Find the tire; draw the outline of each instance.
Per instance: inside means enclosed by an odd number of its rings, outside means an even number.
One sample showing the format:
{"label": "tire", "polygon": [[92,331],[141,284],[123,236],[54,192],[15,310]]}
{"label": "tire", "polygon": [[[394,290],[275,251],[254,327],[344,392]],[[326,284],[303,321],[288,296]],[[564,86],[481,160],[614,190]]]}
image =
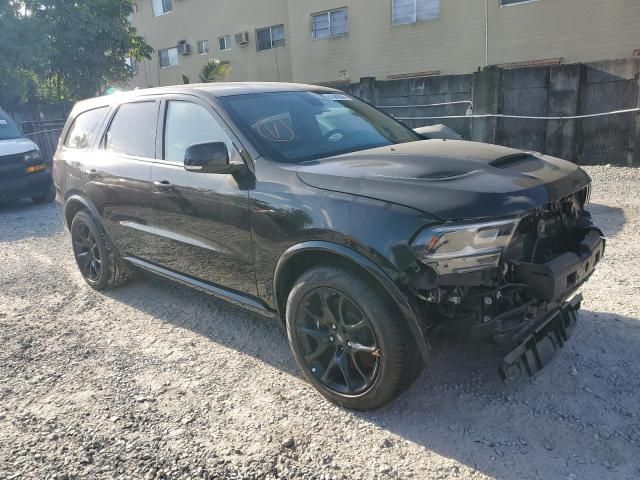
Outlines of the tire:
{"label": "tire", "polygon": [[32,197],[32,201],[36,203],[37,204],[46,204],[51,203],[55,201],[56,194],[55,189],[52,185],[49,190],[46,194],[38,196]]}
{"label": "tire", "polygon": [[286,326],[289,342],[297,363],[306,378],[326,398],[332,402],[351,409],[366,411],[379,408],[389,403],[414,383],[422,368],[422,359],[405,321],[385,293],[369,279],[351,270],[335,266],[323,266],[306,271],[296,282],[288,297],[286,312]]}
{"label": "tire", "polygon": [[133,277],[133,269],[120,259],[98,223],[86,210],[81,210],[73,218],[70,229],[74,256],[79,269],[86,283],[96,290],[102,290],[119,286],[125,284]]}

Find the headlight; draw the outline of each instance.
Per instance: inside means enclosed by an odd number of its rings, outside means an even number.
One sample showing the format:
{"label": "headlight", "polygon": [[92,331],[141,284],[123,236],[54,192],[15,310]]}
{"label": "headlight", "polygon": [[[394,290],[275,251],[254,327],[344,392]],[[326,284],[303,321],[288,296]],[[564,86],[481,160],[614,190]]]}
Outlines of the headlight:
{"label": "headlight", "polygon": [[412,244],[412,249],[415,255],[425,264],[433,268],[438,274],[461,273],[485,269],[498,266],[503,250],[507,246],[518,223],[518,219],[509,219],[482,223],[466,224],[458,224],[450,223],[428,228],[420,232]]}
{"label": "headlight", "polygon": [[37,161],[42,159],[42,156],[39,150],[34,150],[24,154],[24,160],[27,162]]}

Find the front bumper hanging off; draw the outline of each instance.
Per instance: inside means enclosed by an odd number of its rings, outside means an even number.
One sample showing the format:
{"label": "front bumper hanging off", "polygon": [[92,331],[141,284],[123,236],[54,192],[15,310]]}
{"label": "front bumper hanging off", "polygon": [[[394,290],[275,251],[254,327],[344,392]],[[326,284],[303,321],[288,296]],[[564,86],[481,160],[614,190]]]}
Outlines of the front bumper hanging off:
{"label": "front bumper hanging off", "polygon": [[548,318],[537,324],[535,328],[513,349],[503,358],[503,364],[497,369],[504,382],[516,380],[524,375],[532,376],[539,371],[547,364],[557,351],[561,349],[567,341],[577,321],[582,295],[578,293],[570,298],[560,307],[549,314]]}

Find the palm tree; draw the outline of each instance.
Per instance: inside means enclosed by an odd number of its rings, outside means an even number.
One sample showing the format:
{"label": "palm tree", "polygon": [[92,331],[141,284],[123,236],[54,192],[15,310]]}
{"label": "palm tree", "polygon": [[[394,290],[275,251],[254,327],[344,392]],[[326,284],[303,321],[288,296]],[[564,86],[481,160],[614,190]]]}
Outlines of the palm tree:
{"label": "palm tree", "polygon": [[231,69],[231,61],[221,61],[217,59],[211,59],[203,67],[199,75],[200,81],[204,83],[210,83],[214,82],[225,81],[228,79]]}

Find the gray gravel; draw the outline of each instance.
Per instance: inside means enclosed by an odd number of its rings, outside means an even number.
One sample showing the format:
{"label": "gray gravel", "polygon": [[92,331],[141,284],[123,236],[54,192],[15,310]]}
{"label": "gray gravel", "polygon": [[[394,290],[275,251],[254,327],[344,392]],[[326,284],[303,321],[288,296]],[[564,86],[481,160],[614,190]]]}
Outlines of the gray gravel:
{"label": "gray gravel", "polygon": [[600,167],[588,169],[595,181],[591,210],[609,238],[607,257],[584,290],[586,300],[578,328],[569,344],[538,377],[504,387],[496,376],[490,349],[447,337],[433,337],[434,363],[411,390],[386,409],[366,414],[350,412],[325,402],[299,375],[279,325],[147,274],[126,287],[103,294],[91,291],[82,281],[71,256],[69,237],[61,228],[54,206],[35,206],[28,202],[0,208],[0,479],[213,478],[374,478],[637,479],[640,475],[640,266],[640,170]]}

